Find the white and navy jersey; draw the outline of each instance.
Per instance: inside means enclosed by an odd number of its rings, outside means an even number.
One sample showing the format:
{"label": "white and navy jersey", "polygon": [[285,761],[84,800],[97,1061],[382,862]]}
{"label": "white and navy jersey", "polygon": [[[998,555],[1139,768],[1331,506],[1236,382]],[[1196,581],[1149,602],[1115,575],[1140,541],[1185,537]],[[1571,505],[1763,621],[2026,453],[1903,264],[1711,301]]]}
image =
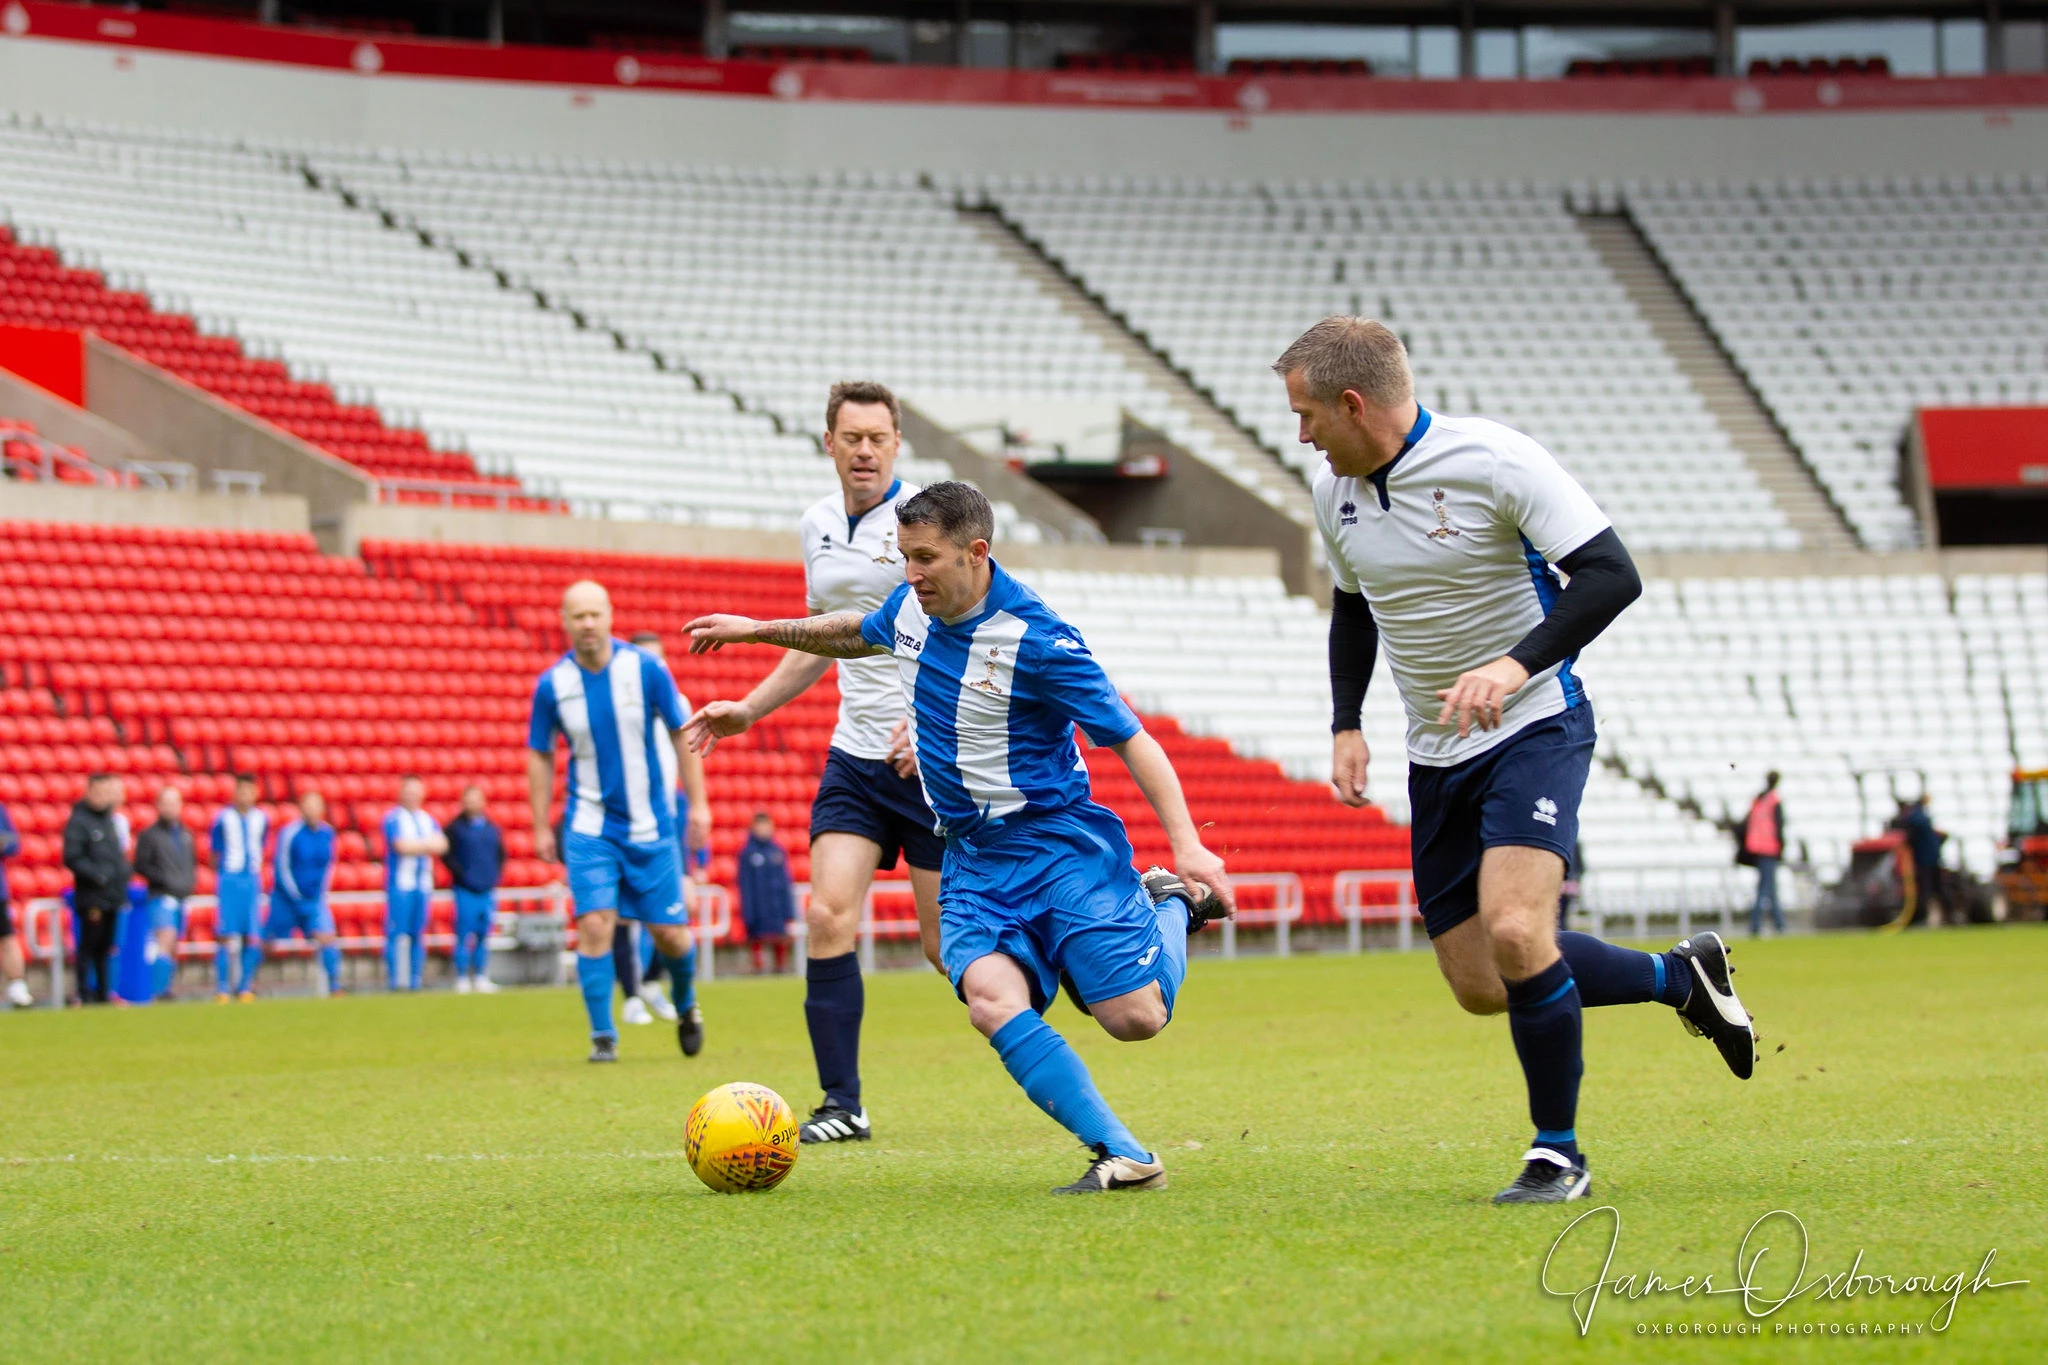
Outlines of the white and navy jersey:
{"label": "white and navy jersey", "polygon": [[863,621],[863,638],[892,652],[902,691],[914,713],[920,778],[942,835],[967,838],[1020,814],[1062,809],[1090,799],[1089,778],[1072,731],[1077,723],[1098,746],[1122,743],[1142,729],[1074,628],[1062,620],[1033,591],[993,564],[989,594],[967,617],[953,623],[927,616],[906,583]]}
{"label": "white and navy jersey", "polygon": [[[902,557],[897,547],[896,507],[920,490],[900,480],[893,482],[880,504],[855,517],[846,514],[844,495],[836,492],[811,506],[800,522],[809,610],[814,613],[856,611],[865,614],[875,611],[904,580]],[[837,679],[842,702],[830,746],[857,758],[886,759],[892,730],[906,713],[893,666],[879,657],[838,660]]]}
{"label": "white and navy jersey", "polygon": [[1575,656],[1537,674],[1505,702],[1499,727],[1458,736],[1456,724],[1438,724],[1439,690],[1451,687],[1460,674],[1500,658],[1542,620],[1562,587],[1551,565],[1609,528],[1610,523],[1582,488],[1536,440],[1498,423],[1478,418],[1451,418],[1423,410],[1401,455],[1367,478],[1339,477],[1322,464],[1313,482],[1314,505],[1337,589],[1364,593],[1378,627],[1381,646],[1407,708],[1410,761],[1429,766],[1455,765],[1487,750],[1528,725],[1582,703],[1584,690],[1572,671]]}
{"label": "white and navy jersey", "polygon": [[218,875],[260,876],[268,824],[265,812],[259,807],[252,807],[245,815],[230,804],[218,812],[210,827],[209,840],[215,869]]}
{"label": "white and navy jersey", "polygon": [[401,806],[393,806],[383,818],[382,831],[385,844],[386,890],[408,892],[433,889],[432,856],[422,854],[404,855],[396,852],[396,840],[428,839],[439,831],[439,826],[425,810],[410,811]]}
{"label": "white and navy jersey", "polygon": [[572,651],[541,675],[533,696],[528,745],[537,752],[551,755],[556,734],[565,736],[570,751],[568,828],[575,833],[646,845],[675,838],[674,795],[677,785],[677,761],[672,735],[685,721],[674,679],[660,659],[615,638],[611,661],[600,673],[584,671]]}

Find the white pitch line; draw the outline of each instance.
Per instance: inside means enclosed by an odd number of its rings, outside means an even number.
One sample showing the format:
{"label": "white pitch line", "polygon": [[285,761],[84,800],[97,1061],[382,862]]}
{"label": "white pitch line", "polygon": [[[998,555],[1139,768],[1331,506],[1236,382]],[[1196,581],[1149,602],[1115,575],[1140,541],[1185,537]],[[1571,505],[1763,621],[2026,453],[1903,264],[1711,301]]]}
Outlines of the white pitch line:
{"label": "white pitch line", "polygon": [[173,1155],[158,1154],[78,1153],[36,1155],[0,1155],[0,1166],[107,1163],[147,1165],[203,1164],[211,1165],[322,1164],[476,1164],[502,1162],[578,1161],[663,1161],[684,1159],[684,1152],[672,1151],[553,1152],[549,1151],[498,1153],[413,1153],[385,1155],[246,1153]]}

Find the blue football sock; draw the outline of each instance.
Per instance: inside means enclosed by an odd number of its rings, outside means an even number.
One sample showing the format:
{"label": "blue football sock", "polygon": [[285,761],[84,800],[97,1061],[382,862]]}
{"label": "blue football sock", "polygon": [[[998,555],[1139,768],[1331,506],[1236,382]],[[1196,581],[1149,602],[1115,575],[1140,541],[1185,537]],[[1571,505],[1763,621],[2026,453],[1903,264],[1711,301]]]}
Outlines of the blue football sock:
{"label": "blue football sock", "polygon": [[217,943],[215,960],[217,992],[221,994],[229,994],[233,985],[233,951],[228,941],[224,940]]}
{"label": "blue football sock", "polygon": [[386,974],[386,988],[392,990],[397,990],[401,988],[399,945],[400,936],[387,920],[383,955]]}
{"label": "blue football sock", "polygon": [[458,931],[451,953],[451,971],[459,979],[469,976],[469,935]]}
{"label": "blue football sock", "polygon": [[671,956],[664,952],[658,953],[656,961],[663,965],[670,978],[670,996],[678,1011],[685,1012],[695,1005],[694,971],[696,951],[693,943],[681,956]]}
{"label": "blue football sock", "polygon": [[410,989],[417,991],[423,988],[424,964],[425,956],[424,929],[410,936]]}
{"label": "blue football sock", "polygon": [[598,956],[577,955],[577,976],[588,1015],[592,1036],[618,1036],[612,1017],[612,995],[616,980],[611,954],[607,952]]}
{"label": "blue football sock", "polygon": [[240,969],[237,987],[237,994],[251,990],[264,953],[262,946],[258,943],[252,941],[245,943],[240,956]]}
{"label": "blue football sock", "polygon": [[1171,897],[1155,907],[1162,944],[1162,960],[1160,973],[1157,979],[1162,989],[1164,1001],[1170,1020],[1178,991],[1185,978],[1187,970],[1187,926],[1188,906],[1180,897]]}
{"label": "blue football sock", "polygon": [[341,990],[341,955],[338,945],[329,944],[321,946],[319,954],[322,968],[327,978],[327,984],[329,992]]}
{"label": "blue football sock", "polygon": [[1089,1147],[1103,1146],[1113,1154],[1149,1162],[1151,1155],[1118,1119],[1099,1094],[1086,1067],[1065,1039],[1035,1012],[1027,1009],[1009,1021],[989,1039],[1006,1068],[1034,1103]]}
{"label": "blue football sock", "polygon": [[1578,1155],[1575,1132],[1576,1103],[1583,1069],[1581,1003],[1570,965],[1562,959],[1527,979],[1506,983],[1511,1033],[1527,1082],[1531,1117],[1539,1134],[1549,1134],[1553,1140],[1538,1142],[1572,1158]]}
{"label": "blue football sock", "polygon": [[157,959],[152,965],[152,993],[154,998],[162,998],[169,992],[175,975],[176,963],[174,955],[166,954]]}
{"label": "blue football sock", "polygon": [[862,1107],[858,1065],[860,1029],[864,1010],[864,990],[857,955],[851,952],[832,958],[809,960],[806,971],[807,989],[804,1008],[820,1082],[827,1103],[857,1111]]}

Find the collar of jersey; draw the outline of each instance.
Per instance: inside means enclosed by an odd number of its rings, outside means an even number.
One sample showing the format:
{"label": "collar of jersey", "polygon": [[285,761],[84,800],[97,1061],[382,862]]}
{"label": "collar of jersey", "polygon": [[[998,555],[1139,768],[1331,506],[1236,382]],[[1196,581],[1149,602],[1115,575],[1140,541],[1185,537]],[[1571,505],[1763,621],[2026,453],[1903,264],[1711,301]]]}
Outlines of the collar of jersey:
{"label": "collar of jersey", "polygon": [[932,624],[942,629],[968,631],[976,627],[1006,605],[1012,595],[1014,581],[992,556],[990,560],[991,576],[989,588],[978,610],[955,624],[949,624],[941,617],[934,615],[929,618]]}
{"label": "collar of jersey", "polygon": [[1427,434],[1433,417],[1428,409],[1418,404],[1418,417],[1407,435],[1401,448],[1393,459],[1367,476],[1375,487],[1382,510],[1389,510],[1390,504],[1386,486],[1388,478],[1398,462]]}
{"label": "collar of jersey", "polygon": [[861,512],[848,515],[848,541],[852,540],[862,519],[870,512],[889,503],[896,498],[901,488],[901,478],[896,478],[885,493],[883,499],[874,506]]}

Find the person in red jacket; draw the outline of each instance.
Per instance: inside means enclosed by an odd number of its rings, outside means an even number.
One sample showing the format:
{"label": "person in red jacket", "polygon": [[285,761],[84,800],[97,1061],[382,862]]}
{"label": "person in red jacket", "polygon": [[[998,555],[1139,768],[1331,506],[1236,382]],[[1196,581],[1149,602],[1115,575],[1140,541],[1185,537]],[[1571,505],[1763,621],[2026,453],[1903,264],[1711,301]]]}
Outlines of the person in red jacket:
{"label": "person in red jacket", "polygon": [[1764,911],[1768,910],[1774,930],[1781,936],[1786,931],[1778,894],[1777,871],[1785,849],[1783,808],[1779,791],[1780,773],[1773,771],[1767,774],[1766,788],[1752,803],[1744,823],[1742,848],[1747,861],[1751,861],[1758,872],[1757,889],[1750,913],[1751,937],[1761,936]]}

